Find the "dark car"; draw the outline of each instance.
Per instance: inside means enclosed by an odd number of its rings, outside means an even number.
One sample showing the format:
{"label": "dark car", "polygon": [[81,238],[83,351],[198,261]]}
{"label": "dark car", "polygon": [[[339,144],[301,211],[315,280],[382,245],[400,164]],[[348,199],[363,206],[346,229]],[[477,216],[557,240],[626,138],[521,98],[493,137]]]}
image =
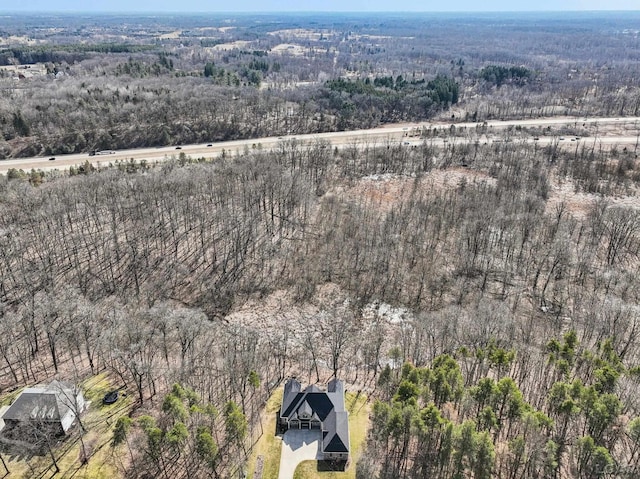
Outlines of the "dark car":
{"label": "dark car", "polygon": [[51,157],[50,156],[49,161],[54,161],[57,159],[55,157]]}
{"label": "dark car", "polygon": [[214,145],[210,144],[205,145],[208,147],[212,147]]}
{"label": "dark car", "polygon": [[174,149],[179,150],[183,149],[182,148],[181,146],[178,146]]}

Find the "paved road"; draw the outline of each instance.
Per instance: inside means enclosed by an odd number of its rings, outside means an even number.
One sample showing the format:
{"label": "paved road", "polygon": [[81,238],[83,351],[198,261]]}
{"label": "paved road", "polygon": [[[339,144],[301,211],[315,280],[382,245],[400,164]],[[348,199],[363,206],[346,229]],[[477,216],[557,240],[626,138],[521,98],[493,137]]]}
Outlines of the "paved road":
{"label": "paved road", "polygon": [[279,475],[279,479],[293,479],[296,467],[300,463],[306,460],[315,460],[319,459],[319,451],[321,435],[321,431],[317,430],[289,430],[284,433],[280,463]]}
{"label": "paved road", "polygon": [[[407,141],[414,146],[420,143],[419,138],[406,138],[405,135],[413,128],[422,127],[448,129],[452,123],[438,122],[423,122],[392,125],[371,129],[341,132],[334,132],[281,137],[270,137],[213,143],[210,147],[206,144],[181,145],[179,149],[175,146],[168,147],[119,150],[112,154],[90,156],[86,153],[66,155],[56,155],[55,160],[49,160],[49,157],[38,157],[4,160],[0,160],[0,173],[5,173],[10,167],[27,170],[36,169],[49,170],[66,168],[79,165],[89,161],[94,165],[105,164],[117,161],[144,160],[148,162],[165,161],[182,153],[192,157],[217,158],[224,151],[232,154],[260,144],[265,149],[274,148],[280,141],[294,138],[302,142],[310,142],[324,140],[331,142],[332,146],[342,147],[357,142],[381,143],[388,140],[399,141]],[[510,126],[538,126],[565,125],[570,126],[586,124],[611,125],[634,125],[637,121],[640,128],[640,117],[602,118],[584,118],[554,117],[525,120],[490,121],[485,124],[494,129],[506,128]],[[638,140],[638,136],[599,136],[596,141],[593,137],[584,138],[580,141],[604,144],[635,145]],[[455,123],[456,129],[467,128],[474,129],[482,123]],[[540,137],[539,144],[544,145],[559,141],[559,137]],[[460,143],[471,141],[461,136],[448,141]],[[444,139],[428,140],[437,146],[445,143]],[[490,143],[491,137],[485,137]],[[564,142],[570,142],[568,136]],[[513,141],[524,141],[519,138]],[[531,138],[525,141],[535,141]]]}

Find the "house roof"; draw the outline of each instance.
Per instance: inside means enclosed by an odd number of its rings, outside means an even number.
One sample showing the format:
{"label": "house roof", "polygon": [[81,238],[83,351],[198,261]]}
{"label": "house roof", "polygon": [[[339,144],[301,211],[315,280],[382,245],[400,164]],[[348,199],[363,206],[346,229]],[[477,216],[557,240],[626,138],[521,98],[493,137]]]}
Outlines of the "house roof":
{"label": "house roof", "polygon": [[[292,402],[297,396],[297,395],[301,390],[301,385],[296,379],[291,379],[285,383],[285,385],[283,397],[283,401],[281,409],[281,413],[288,409]],[[280,415],[283,416],[283,414]]]}
{"label": "house roof", "polygon": [[72,385],[53,380],[49,385],[30,388],[26,388],[16,399],[2,417],[3,420],[28,421],[58,422],[70,412],[73,412],[74,402],[77,393],[77,389]]}
{"label": "house roof", "polygon": [[301,385],[296,379],[290,379],[285,385],[282,406],[280,412],[280,418],[290,420],[296,420],[303,416],[322,421],[323,439],[323,452],[349,452],[349,441],[348,414],[345,409],[344,400],[344,383],[336,379],[332,380],[328,385],[327,391],[323,391],[315,385],[311,385],[302,390]]}
{"label": "house roof", "polygon": [[343,411],[344,412],[338,412],[334,415],[332,415],[332,421],[331,428],[336,432],[333,434],[326,434],[323,439],[323,450],[326,452],[349,452],[349,443],[348,420],[347,412]]}
{"label": "house roof", "polygon": [[321,421],[324,421],[328,415],[335,407],[329,396],[326,392],[308,392],[305,390],[294,395],[288,403],[287,408],[283,407],[281,411],[281,417],[286,418],[290,416],[295,412],[299,410],[305,402],[308,404],[312,411],[316,413]]}

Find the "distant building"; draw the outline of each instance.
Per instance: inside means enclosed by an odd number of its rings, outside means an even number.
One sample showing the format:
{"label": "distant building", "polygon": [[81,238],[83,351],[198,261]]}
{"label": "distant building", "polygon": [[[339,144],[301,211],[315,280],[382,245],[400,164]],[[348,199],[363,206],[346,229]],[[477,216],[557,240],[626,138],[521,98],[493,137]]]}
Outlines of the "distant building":
{"label": "distant building", "polygon": [[53,435],[63,435],[67,433],[75,421],[78,414],[84,411],[87,406],[81,390],[72,384],[56,381],[49,384],[24,389],[2,416],[4,423],[3,435],[18,435],[20,429],[27,428],[32,431],[37,430]]}
{"label": "distant building", "polygon": [[281,432],[291,429],[319,429],[322,433],[321,452],[325,460],[348,460],[349,456],[350,444],[348,421],[348,414],[345,409],[344,390],[344,383],[336,379],[329,382],[326,392],[314,385],[311,385],[302,390],[301,383],[293,378],[285,383],[282,405],[278,415],[278,427]]}

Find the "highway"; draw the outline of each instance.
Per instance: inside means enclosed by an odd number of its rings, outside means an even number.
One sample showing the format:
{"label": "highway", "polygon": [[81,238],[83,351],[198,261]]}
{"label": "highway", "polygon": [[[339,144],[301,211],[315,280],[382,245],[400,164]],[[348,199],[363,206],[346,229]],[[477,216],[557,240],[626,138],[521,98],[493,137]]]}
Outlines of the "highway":
{"label": "highway", "polygon": [[[231,154],[260,145],[264,149],[272,149],[281,141],[294,139],[303,143],[325,140],[338,147],[363,142],[381,144],[387,141],[402,142],[414,146],[423,142],[420,138],[406,136],[417,128],[441,129],[446,130],[454,124],[458,135],[463,128],[469,130],[469,136],[450,136],[446,139],[442,138],[431,138],[426,141],[435,145],[462,143],[479,141],[488,143],[501,141],[501,135],[493,133],[511,127],[559,127],[563,126],[580,128],[587,127],[602,129],[603,135],[585,137],[576,141],[575,137],[568,135],[562,140],[557,136],[540,136],[535,141],[533,137],[513,136],[513,142],[534,141],[542,146],[555,143],[573,146],[586,143],[591,146],[608,145],[637,145],[640,117],[600,118],[553,117],[527,120],[492,121],[481,123],[426,122],[389,125],[372,129],[277,137],[270,137],[242,140],[219,142],[209,144],[199,144],[120,150],[108,154],[91,156],[86,153],[63,155],[56,155],[53,160],[48,157],[37,157],[0,160],[0,173],[5,173],[12,168],[25,170],[38,169],[42,170],[65,169],[83,164],[88,161],[95,166],[133,159],[136,163],[145,160],[149,163],[162,162],[183,153],[194,158],[203,157],[209,159],[218,158],[224,151]],[[626,127],[626,135],[607,134],[606,129]],[[486,132],[480,136],[476,135],[476,128],[486,127]],[[629,130],[636,134],[629,136]]]}

